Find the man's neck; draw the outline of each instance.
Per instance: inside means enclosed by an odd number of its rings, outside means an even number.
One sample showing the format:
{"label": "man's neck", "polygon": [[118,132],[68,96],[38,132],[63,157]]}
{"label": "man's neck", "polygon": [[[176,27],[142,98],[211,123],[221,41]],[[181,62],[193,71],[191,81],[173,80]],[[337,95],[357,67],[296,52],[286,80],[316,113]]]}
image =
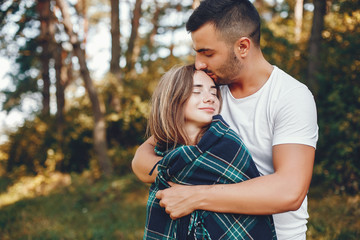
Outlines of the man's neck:
{"label": "man's neck", "polygon": [[271,64],[264,60],[258,64],[254,63],[247,67],[247,68],[242,74],[238,81],[230,84],[228,86],[233,97],[238,99],[247,97],[257,92],[262,88],[269,78],[274,68]]}

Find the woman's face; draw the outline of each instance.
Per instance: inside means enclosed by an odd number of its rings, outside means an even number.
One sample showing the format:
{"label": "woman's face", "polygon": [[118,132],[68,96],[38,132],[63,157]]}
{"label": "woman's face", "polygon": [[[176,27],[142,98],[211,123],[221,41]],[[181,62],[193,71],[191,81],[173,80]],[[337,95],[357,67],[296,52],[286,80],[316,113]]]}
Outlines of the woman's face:
{"label": "woman's face", "polygon": [[220,103],[217,94],[217,89],[213,81],[207,74],[202,71],[196,71],[193,78],[193,90],[191,95],[185,104],[185,124],[188,126],[192,126],[198,128],[202,128],[211,123],[213,115],[219,114]]}

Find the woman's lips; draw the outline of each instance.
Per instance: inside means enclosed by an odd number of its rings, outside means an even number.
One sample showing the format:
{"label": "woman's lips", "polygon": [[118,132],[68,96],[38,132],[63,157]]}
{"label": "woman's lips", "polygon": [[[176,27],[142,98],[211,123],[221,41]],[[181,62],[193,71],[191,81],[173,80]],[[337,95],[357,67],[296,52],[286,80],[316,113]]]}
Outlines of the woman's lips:
{"label": "woman's lips", "polygon": [[199,109],[207,112],[211,112],[211,113],[215,111],[215,109],[211,107],[205,107],[203,108],[199,108]]}

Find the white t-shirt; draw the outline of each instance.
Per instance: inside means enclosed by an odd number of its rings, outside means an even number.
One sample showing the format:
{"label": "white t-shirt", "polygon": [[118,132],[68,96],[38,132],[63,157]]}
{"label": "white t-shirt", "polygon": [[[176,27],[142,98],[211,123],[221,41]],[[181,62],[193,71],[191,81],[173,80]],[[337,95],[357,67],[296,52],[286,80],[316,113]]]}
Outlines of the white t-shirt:
{"label": "white t-shirt", "polygon": [[[313,96],[306,86],[275,66],[269,80],[255,93],[245,98],[235,99],[226,84],[220,88],[223,100],[221,114],[227,123],[238,133],[245,144],[248,148],[261,175],[267,175],[274,172],[272,157],[272,146],[287,143],[294,143],[308,145],[315,148],[318,137],[318,132],[316,108]],[[278,239],[294,240],[306,239],[306,225],[308,216],[307,209],[307,198],[305,198],[299,210],[273,215]]]}

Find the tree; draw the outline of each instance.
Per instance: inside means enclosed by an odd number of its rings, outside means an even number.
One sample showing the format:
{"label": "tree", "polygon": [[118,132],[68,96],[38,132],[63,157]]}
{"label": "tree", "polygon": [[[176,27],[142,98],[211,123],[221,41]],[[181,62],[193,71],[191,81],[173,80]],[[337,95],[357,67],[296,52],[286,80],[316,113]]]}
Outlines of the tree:
{"label": "tree", "polygon": [[139,25],[140,27],[141,10],[142,0],[136,0],[134,8],[132,13],[131,28],[131,32],[130,37],[128,41],[128,48],[126,52],[126,67],[129,72],[133,69],[134,61],[134,56],[135,42],[137,39],[138,31]]}
{"label": "tree", "polygon": [[303,12],[303,8],[304,0],[296,0],[295,9],[294,8],[295,26],[295,41],[298,42],[299,42],[301,36],[302,28]]}
{"label": "tree", "polygon": [[57,107],[55,124],[57,125],[56,129],[57,151],[57,165],[63,164],[64,158],[64,149],[65,145],[64,138],[64,131],[66,127],[65,116],[65,100],[66,102],[65,93],[65,89],[73,79],[72,72],[71,53],[70,53],[63,49],[63,48],[60,42],[55,48],[54,55],[56,79],[56,84],[55,82],[56,90],[56,99]]}
{"label": "tree", "polygon": [[63,0],[55,0],[62,14],[64,27],[69,37],[69,40],[73,47],[74,54],[78,59],[80,67],[81,74],[83,78],[87,92],[89,96],[94,116],[94,124],[93,135],[95,152],[97,153],[99,164],[105,176],[110,176],[112,173],[112,168],[110,160],[107,154],[106,128],[106,124],[104,116],[104,109],[101,105],[87,66],[85,56],[85,50],[81,48],[81,43],[77,35],[73,30],[73,26],[71,22],[67,3]]}
{"label": "tree", "polygon": [[314,11],[313,20],[310,39],[309,40],[309,54],[307,74],[308,75],[307,79],[307,83],[311,90],[316,95],[318,91],[318,81],[317,81],[319,69],[321,65],[320,53],[321,49],[322,32],[324,28],[324,19],[326,12],[326,0],[314,0],[314,7],[315,5]]}
{"label": "tree", "polygon": [[111,45],[111,55],[110,68],[110,72],[120,79],[120,58],[121,54],[120,37],[120,24],[119,11],[120,13],[119,4],[119,0],[111,0],[111,40],[112,38]]}
{"label": "tree", "polygon": [[42,50],[40,57],[41,64],[42,70],[42,78],[43,82],[42,97],[43,95],[42,101],[43,105],[42,112],[45,115],[50,115],[50,87],[49,66],[50,60],[52,57],[54,37],[54,26],[50,8],[50,1],[44,0],[38,0],[36,8],[39,15],[40,24],[40,36],[38,37]]}
{"label": "tree", "polygon": [[120,39],[121,35],[120,30],[120,17],[119,0],[111,0],[111,15],[110,19],[111,25],[111,52],[110,69],[110,73],[112,76],[108,78],[109,86],[113,91],[110,92],[108,97],[110,100],[108,104],[110,108],[116,112],[120,112],[121,110],[120,96],[121,94],[122,81],[120,65],[121,50]]}

